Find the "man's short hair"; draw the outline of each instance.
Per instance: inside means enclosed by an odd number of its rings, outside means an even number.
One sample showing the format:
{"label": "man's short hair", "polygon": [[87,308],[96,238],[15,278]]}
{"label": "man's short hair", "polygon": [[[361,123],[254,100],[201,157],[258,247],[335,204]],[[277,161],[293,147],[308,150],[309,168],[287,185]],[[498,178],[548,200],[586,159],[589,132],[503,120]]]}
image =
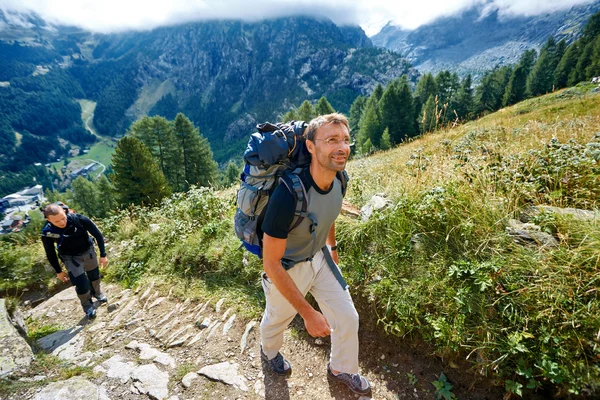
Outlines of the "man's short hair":
{"label": "man's short hair", "polygon": [[63,212],[63,208],[57,204],[49,204],[44,208],[43,212],[45,217],[57,215]]}
{"label": "man's short hair", "polygon": [[343,114],[339,113],[332,113],[330,114],[322,115],[315,118],[310,121],[306,130],[305,135],[306,140],[314,141],[316,132],[316,130],[325,124],[340,124],[346,127],[346,128],[350,134],[349,124],[347,118]]}

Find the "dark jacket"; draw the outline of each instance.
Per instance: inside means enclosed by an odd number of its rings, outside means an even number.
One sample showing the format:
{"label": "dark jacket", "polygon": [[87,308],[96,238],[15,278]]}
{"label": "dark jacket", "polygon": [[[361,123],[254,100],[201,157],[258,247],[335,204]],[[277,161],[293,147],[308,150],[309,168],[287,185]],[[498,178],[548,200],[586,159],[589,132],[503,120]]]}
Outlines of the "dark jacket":
{"label": "dark jacket", "polygon": [[88,218],[82,215],[71,213],[67,215],[67,224],[65,228],[59,228],[48,222],[42,230],[42,241],[46,254],[48,260],[57,273],[62,272],[57,255],[57,249],[59,255],[79,255],[87,251],[93,244],[88,232],[96,239],[100,253],[100,257],[105,257],[106,255],[103,236],[95,224]]}

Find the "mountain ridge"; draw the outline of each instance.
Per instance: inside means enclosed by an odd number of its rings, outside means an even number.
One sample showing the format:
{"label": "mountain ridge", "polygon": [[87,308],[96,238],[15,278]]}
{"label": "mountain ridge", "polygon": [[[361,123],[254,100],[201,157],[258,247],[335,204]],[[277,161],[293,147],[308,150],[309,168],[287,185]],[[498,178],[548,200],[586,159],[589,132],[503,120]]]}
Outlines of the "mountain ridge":
{"label": "mountain ridge", "polygon": [[422,73],[430,72],[434,73],[447,69],[464,76],[470,73],[477,79],[486,70],[493,69],[497,64],[504,65],[516,63],[523,52],[534,47],[537,51],[550,35],[558,40],[565,39],[569,44],[579,36],[588,18],[600,9],[600,0],[591,4],[571,7],[571,9],[529,17],[503,17],[498,9],[485,10],[484,6],[473,7],[455,15],[439,18],[414,30],[404,30],[389,23],[377,34],[371,37],[374,44],[397,52],[406,58]]}

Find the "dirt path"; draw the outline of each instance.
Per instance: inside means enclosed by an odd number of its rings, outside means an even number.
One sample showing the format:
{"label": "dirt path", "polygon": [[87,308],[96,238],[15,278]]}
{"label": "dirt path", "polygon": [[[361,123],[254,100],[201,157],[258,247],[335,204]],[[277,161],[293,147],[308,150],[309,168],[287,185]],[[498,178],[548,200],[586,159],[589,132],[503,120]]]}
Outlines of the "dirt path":
{"label": "dirt path", "polygon": [[[328,339],[315,339],[307,336],[300,318],[295,319],[286,332],[282,354],[292,363],[293,374],[287,378],[274,375],[260,359],[258,321],[239,318],[236,314],[238,305],[226,298],[202,302],[183,301],[160,293],[153,285],[124,291],[112,284],[105,289],[109,299],[108,305],[98,306],[98,317],[91,322],[84,318],[73,289],[69,287],[27,313],[38,325],[59,324],[68,329],[52,335],[64,337],[45,341],[53,343],[47,350],[71,363],[93,369],[95,376],[86,378],[106,392],[109,399],[137,399],[147,397],[159,399],[354,399],[359,398],[343,385],[328,381],[325,368],[328,358],[330,343]],[[410,347],[397,340],[382,338],[382,334],[360,327],[361,371],[373,384],[373,394],[361,398],[388,399],[435,399],[435,389],[432,384],[443,371],[454,386],[452,391],[459,399],[501,399],[504,391],[465,373],[466,366],[446,366],[438,358],[426,355],[429,351],[425,345]],[[144,383],[139,371],[151,368],[166,379],[160,386],[156,377],[155,388],[146,393],[149,383]],[[207,372],[216,365],[230,370],[230,378],[219,379]],[[39,390],[30,388],[11,395],[10,399],[32,399]],[[57,379],[47,375],[47,382]]]}

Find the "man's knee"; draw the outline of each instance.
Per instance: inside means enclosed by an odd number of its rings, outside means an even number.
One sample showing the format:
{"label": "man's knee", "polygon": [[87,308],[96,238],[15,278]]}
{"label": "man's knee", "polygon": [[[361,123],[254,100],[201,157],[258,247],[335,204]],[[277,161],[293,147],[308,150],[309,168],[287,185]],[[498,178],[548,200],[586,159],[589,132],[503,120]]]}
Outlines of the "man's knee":
{"label": "man's knee", "polygon": [[71,281],[71,282],[75,287],[76,293],[82,295],[80,294],[85,294],[89,292],[90,290],[90,286],[88,278],[86,274],[82,274],[76,277],[72,275],[74,274],[69,273],[69,277]]}
{"label": "man's knee", "polygon": [[98,267],[96,267],[96,268],[86,272],[90,282],[91,280],[92,282],[97,280],[100,279],[100,271]]}

